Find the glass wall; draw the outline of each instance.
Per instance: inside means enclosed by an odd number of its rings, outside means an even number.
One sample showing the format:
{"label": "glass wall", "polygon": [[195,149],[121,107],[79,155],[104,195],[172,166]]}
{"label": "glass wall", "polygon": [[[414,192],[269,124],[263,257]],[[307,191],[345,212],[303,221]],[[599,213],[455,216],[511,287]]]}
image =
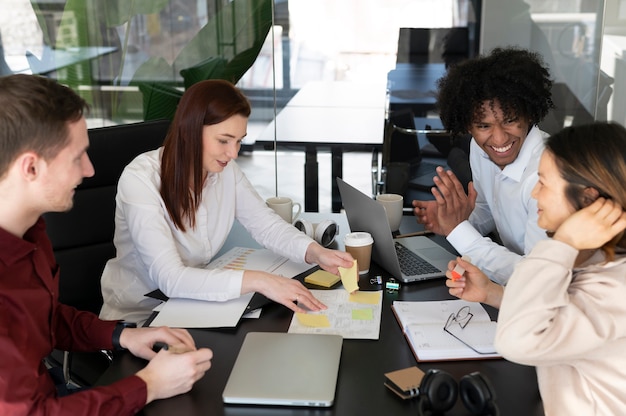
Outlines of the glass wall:
{"label": "glass wall", "polygon": [[[0,0],[0,73],[35,73],[55,78],[75,89],[92,104],[89,127],[134,122],[151,118],[170,117],[178,99],[186,87],[200,79],[223,78],[237,82],[253,103],[249,146],[259,136],[299,91],[318,82],[373,86],[359,106],[372,101],[377,108],[390,105],[385,93],[389,71],[397,67],[400,28],[432,28],[467,27],[470,44],[468,56],[488,51],[496,46],[513,44],[539,51],[550,66],[555,82],[555,101],[557,108],[541,127],[552,132],[566,125],[598,119],[626,122],[626,0],[346,0]],[[432,84],[420,93],[432,96],[434,88]],[[321,105],[337,105],[329,100]]]}

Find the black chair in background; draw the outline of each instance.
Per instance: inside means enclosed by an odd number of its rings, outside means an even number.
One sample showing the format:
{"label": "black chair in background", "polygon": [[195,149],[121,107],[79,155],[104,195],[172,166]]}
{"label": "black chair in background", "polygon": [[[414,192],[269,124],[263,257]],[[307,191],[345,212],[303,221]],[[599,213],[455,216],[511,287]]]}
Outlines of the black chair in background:
{"label": "black chair in background", "polygon": [[[100,283],[100,277],[106,262],[115,256],[115,248],[113,242],[114,229],[115,201],[118,180],[125,166],[139,154],[156,148],[162,145],[170,123],[168,119],[92,129],[88,131],[90,142],[88,154],[95,169],[95,175],[90,178],[85,178],[76,190],[73,207],[69,212],[44,214],[48,235],[52,243],[56,259],[60,267],[60,278],[59,299],[61,303],[98,314],[103,304]],[[80,386],[92,385],[109,364],[109,358],[106,354],[69,352],[55,350],[48,360],[49,365],[63,365],[65,376],[67,381]]]}
{"label": "black chair in background", "polygon": [[[406,108],[399,110],[391,111],[385,122],[385,127],[383,143],[382,161],[379,171],[383,173],[376,183],[373,175],[373,192],[378,193],[393,193],[406,195],[408,189],[415,189],[428,192],[434,184],[432,180],[436,173],[435,169],[439,165],[446,165],[445,156],[441,154],[429,143],[422,148],[419,141],[418,134],[426,134],[427,130],[417,130],[415,124],[415,118],[411,109]],[[428,134],[438,136],[437,140],[446,141],[450,139],[448,133],[438,130],[428,130]],[[411,200],[405,197],[404,206],[410,208]],[[373,160],[372,171],[375,169]]]}
{"label": "black chair in background", "polygon": [[449,28],[400,28],[398,40],[397,63],[445,63],[446,67],[457,63],[469,58],[471,53],[471,49],[469,31],[468,27],[453,27]]}

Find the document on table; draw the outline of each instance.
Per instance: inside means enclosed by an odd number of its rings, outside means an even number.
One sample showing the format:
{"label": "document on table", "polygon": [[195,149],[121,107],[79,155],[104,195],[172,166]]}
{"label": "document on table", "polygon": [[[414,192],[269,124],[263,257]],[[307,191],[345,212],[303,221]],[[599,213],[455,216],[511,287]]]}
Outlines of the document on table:
{"label": "document on table", "polygon": [[[253,294],[247,294],[238,298],[223,302],[219,302],[177,298],[168,299],[166,303],[159,306],[159,312],[150,324],[151,327],[166,325],[171,327],[186,328],[212,328],[235,327],[245,311]],[[286,277],[291,278],[313,267],[305,263],[296,263],[267,249],[258,249],[235,247],[207,265],[206,269],[214,269],[218,268],[240,270],[260,270]]]}
{"label": "document on table", "polygon": [[218,302],[178,298],[171,298],[162,305],[159,306],[160,311],[150,324],[151,327],[166,326],[177,328],[212,328],[235,327],[242,316],[253,294],[249,293],[238,298],[223,302]]}
{"label": "document on table", "polygon": [[491,320],[487,312],[480,303],[457,300],[447,301],[394,301],[391,307],[415,356],[418,361],[433,361],[496,358],[502,357],[494,350],[493,344],[495,336],[496,322]]}
{"label": "document on table", "polygon": [[318,334],[328,334],[341,335],[345,339],[379,339],[382,304],[382,291],[358,291],[352,294],[348,293],[344,288],[330,290],[311,290],[313,295],[329,308],[320,312],[294,313],[288,332],[293,333]]}

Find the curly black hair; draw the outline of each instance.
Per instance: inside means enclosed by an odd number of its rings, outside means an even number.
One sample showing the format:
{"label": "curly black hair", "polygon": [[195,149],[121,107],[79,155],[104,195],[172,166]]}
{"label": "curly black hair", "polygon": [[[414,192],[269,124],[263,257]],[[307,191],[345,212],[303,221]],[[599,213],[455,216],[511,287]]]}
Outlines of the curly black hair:
{"label": "curly black hair", "polygon": [[465,61],[449,68],[447,74],[437,82],[438,94],[437,105],[442,123],[453,135],[468,133],[469,128],[476,120],[483,118],[482,103],[486,101],[492,102],[497,99],[505,118],[524,117],[530,121],[531,126],[540,122],[554,106],[551,97],[552,82],[549,71],[538,53],[512,47],[510,48],[496,48],[488,55]]}

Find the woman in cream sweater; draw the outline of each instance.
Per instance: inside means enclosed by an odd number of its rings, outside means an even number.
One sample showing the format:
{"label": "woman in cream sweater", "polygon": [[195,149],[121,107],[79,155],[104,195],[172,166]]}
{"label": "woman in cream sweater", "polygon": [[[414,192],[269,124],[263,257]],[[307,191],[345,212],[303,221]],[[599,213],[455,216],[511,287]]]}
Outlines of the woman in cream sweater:
{"label": "woman in cream sweater", "polygon": [[533,191],[538,207],[538,223],[552,238],[538,243],[524,260],[519,263],[505,288],[489,281],[476,267],[462,260],[457,260],[466,270],[465,276],[457,281],[447,279],[451,294],[467,300],[483,302],[500,308],[495,347],[508,360],[536,367],[540,391],[546,415],[609,415],[626,414],[626,395],[622,387],[626,384],[626,254],[626,188],[626,128],[614,123],[595,123],[589,125],[567,128],[548,139],[539,164],[539,181]]}

